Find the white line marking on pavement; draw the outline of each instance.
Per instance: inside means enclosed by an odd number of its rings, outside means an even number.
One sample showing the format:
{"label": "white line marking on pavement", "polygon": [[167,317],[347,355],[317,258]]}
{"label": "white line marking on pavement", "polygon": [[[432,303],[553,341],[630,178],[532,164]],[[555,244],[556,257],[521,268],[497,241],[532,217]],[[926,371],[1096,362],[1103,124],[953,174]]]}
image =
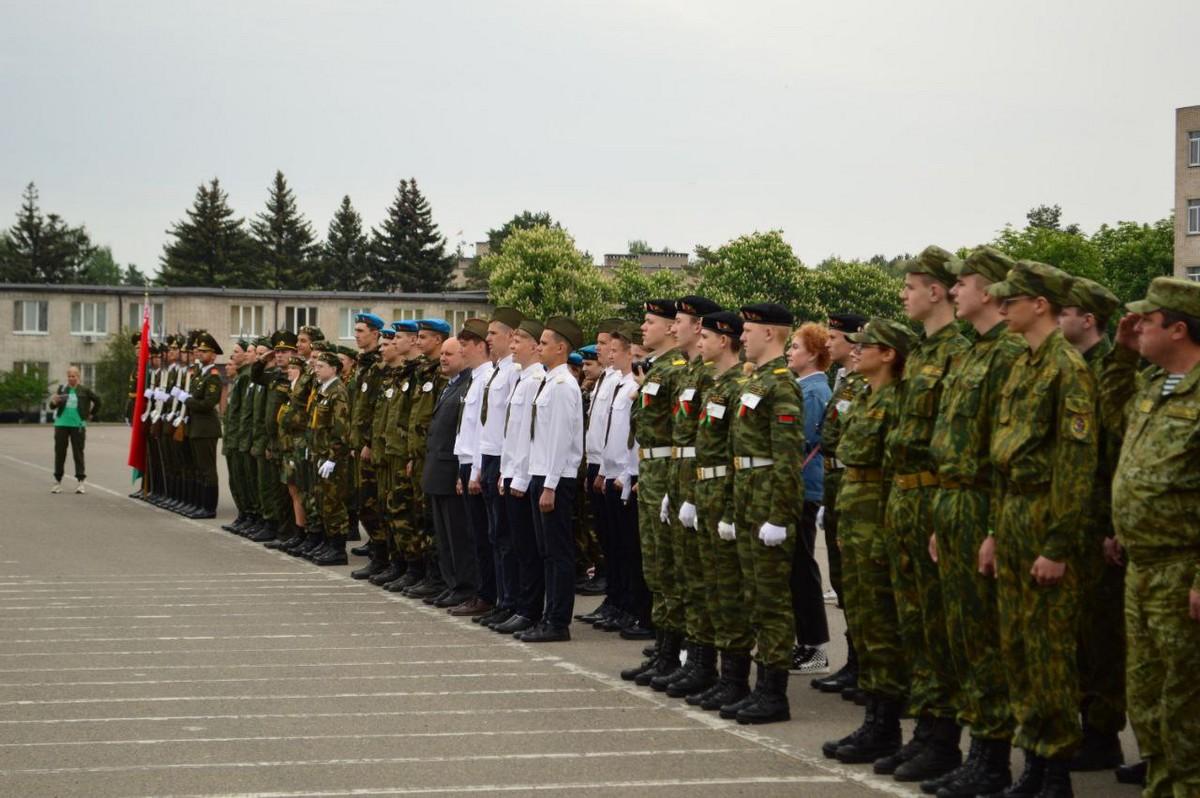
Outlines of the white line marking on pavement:
{"label": "white line marking on pavement", "polygon": [[457,635],[453,630],[437,631],[373,632],[358,632],[319,634],[289,633],[279,634],[221,635],[194,635],[139,637],[84,637],[6,640],[5,644],[47,644],[97,642],[176,642],[231,640],[290,639],[367,638],[402,637],[436,637]]}
{"label": "white line marking on pavement", "polygon": [[[595,705],[551,707],[485,708],[455,709],[327,712],[321,713],[265,713],[198,715],[93,717],[87,718],[15,719],[0,719],[0,725],[62,725],[92,723],[137,723],[226,720],[238,721],[253,720],[291,720],[376,717],[447,716],[578,712],[628,711],[640,709],[623,705]],[[644,709],[658,711],[653,706]]]}
{"label": "white line marking on pavement", "polygon": [[151,664],[116,666],[81,666],[62,668],[42,668],[0,669],[0,674],[29,673],[53,673],[105,671],[137,671],[215,669],[220,670],[278,668],[334,668],[412,666],[470,664],[513,664],[531,662],[552,661],[548,658],[506,658],[484,659],[464,659],[403,660],[381,661],[314,663],[297,663],[293,662],[275,663],[201,664],[171,665],[157,665]]}
{"label": "white line marking on pavement", "polygon": [[412,697],[441,697],[475,695],[497,695],[575,693],[594,693],[599,692],[595,687],[580,688],[529,688],[505,690],[487,690],[403,691],[368,693],[295,694],[263,696],[257,695],[178,696],[118,697],[63,699],[29,699],[0,701],[0,706],[39,706],[126,703],[156,703],[222,701],[261,701]]}
{"label": "white line marking on pavement", "polygon": [[508,646],[500,642],[491,644],[414,644],[387,646],[383,645],[361,646],[344,646],[338,647],[328,646],[305,648],[259,648],[216,650],[203,648],[199,649],[99,651],[47,652],[0,652],[0,657],[32,657],[36,656],[59,657],[128,656],[204,654],[210,655],[219,654],[318,651],[361,651],[464,648],[478,649],[483,648],[512,650]]}
{"label": "white line marking on pavement", "polygon": [[[325,627],[351,628],[360,625],[378,626],[393,625],[405,625],[410,622],[402,619],[394,620],[382,620],[374,618],[364,621],[311,621],[292,623],[265,623],[272,628],[281,628],[300,627],[304,628]],[[99,625],[24,627],[13,627],[4,631],[29,633],[34,632],[53,632],[107,630],[112,628],[108,623]],[[172,629],[208,628],[218,625],[226,625],[216,621],[200,624],[165,624]],[[128,624],[122,626],[126,629],[161,629],[164,624]],[[81,636],[74,640],[88,640],[101,639]],[[213,616],[218,619],[228,616]]]}
{"label": "white line marking on pavement", "polygon": [[[212,618],[218,619],[244,617],[267,619],[275,615],[284,615],[290,617],[328,616],[328,612],[296,612],[289,610],[275,611],[265,607],[261,612],[251,613],[200,613],[139,615],[99,616],[92,615],[82,616],[65,616],[43,615],[37,617],[47,620],[89,620],[112,619],[132,620],[185,618],[189,619]],[[352,615],[370,615],[374,616],[385,615],[395,616],[397,614],[389,606],[389,610],[339,610],[339,614]],[[11,618],[9,619],[0,619],[0,628],[6,628],[10,630],[18,630],[23,627],[4,627],[3,620],[28,623],[26,618]],[[110,628],[105,625],[96,628]]]}
{"label": "white line marking on pavement", "polygon": [[527,672],[433,673],[405,674],[359,674],[340,676],[319,675],[313,676],[297,676],[197,679],[155,680],[88,681],[15,683],[0,683],[0,688],[70,687],[97,686],[197,684],[242,683],[270,683],[300,681],[318,681],[329,682],[344,681],[440,679],[499,678],[524,677],[528,676],[545,677],[562,676],[561,671]]}

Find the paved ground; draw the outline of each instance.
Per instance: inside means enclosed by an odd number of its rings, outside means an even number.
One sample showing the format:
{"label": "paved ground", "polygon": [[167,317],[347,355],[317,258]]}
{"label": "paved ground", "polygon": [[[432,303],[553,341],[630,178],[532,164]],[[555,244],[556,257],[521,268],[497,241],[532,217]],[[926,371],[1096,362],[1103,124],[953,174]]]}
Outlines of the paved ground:
{"label": "paved ground", "polygon": [[[638,659],[639,645],[577,625],[573,642],[529,647],[349,578],[349,567],[321,569],[219,531],[232,509],[225,497],[219,521],[191,521],[128,499],[127,429],[105,425],[89,429],[90,494],[49,494],[51,433],[46,427],[0,428],[0,716],[0,796],[314,796],[460,794],[512,792],[718,796],[915,794],[913,790],[873,776],[867,767],[842,767],[820,757],[820,742],[855,727],[861,710],[792,681],[793,722],[754,729],[738,726],[619,680],[615,673]],[[1136,791],[1112,785],[1111,774],[1077,779],[1079,795],[1133,797]],[[830,609],[835,636],[840,635],[841,613]]]}

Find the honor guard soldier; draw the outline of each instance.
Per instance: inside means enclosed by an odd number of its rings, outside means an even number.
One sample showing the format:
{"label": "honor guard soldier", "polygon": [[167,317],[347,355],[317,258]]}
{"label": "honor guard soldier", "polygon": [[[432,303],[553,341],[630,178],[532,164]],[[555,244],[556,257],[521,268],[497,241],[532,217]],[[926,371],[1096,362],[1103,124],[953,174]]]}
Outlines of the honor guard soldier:
{"label": "honor guard soldier", "polygon": [[378,509],[378,492],[371,446],[372,422],[380,390],[381,375],[379,347],[384,320],[373,313],[360,313],[355,316],[354,335],[359,351],[352,377],[347,375],[349,371],[343,363],[341,375],[349,390],[351,417],[350,445],[355,458],[354,491],[350,505],[357,511],[350,524],[356,533],[358,520],[367,531],[369,541],[386,544],[386,534]]}

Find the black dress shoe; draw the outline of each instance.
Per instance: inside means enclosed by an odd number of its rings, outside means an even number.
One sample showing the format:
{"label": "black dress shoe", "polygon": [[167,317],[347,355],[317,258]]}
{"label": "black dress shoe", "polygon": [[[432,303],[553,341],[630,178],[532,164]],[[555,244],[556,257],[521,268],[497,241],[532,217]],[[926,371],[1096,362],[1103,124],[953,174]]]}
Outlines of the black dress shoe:
{"label": "black dress shoe", "polygon": [[490,627],[494,631],[500,634],[506,634],[510,635],[526,631],[534,626],[534,622],[530,619],[524,616],[514,613],[511,617],[502,623],[495,624]]}
{"label": "black dress shoe", "polygon": [[577,587],[577,593],[584,596],[596,596],[605,595],[607,588],[606,579],[603,577],[597,577],[588,580],[581,585]]}
{"label": "black dress shoe", "polygon": [[481,625],[486,625],[496,621],[500,618],[506,619],[512,615],[511,610],[497,606],[488,612],[482,615],[472,617],[472,622]]}
{"label": "black dress shoe", "polygon": [[1131,785],[1144,786],[1146,785],[1148,767],[1146,761],[1140,761],[1133,764],[1121,766],[1115,769],[1115,776],[1118,783]]}
{"label": "black dress shoe", "polygon": [[447,591],[445,596],[438,599],[433,602],[433,606],[442,609],[448,609],[453,608],[470,600],[473,596]]}
{"label": "black dress shoe", "polygon": [[652,627],[645,626],[638,622],[635,623],[621,630],[620,635],[622,639],[632,640],[653,639],[656,633]]}
{"label": "black dress shoe", "polygon": [[313,564],[320,566],[348,565],[348,558],[344,545],[336,545],[328,548],[319,556],[313,558]]}
{"label": "black dress shoe", "polygon": [[521,642],[530,643],[534,643],[568,641],[571,639],[568,627],[555,627],[548,624],[544,624],[523,633],[520,638]]}
{"label": "black dress shoe", "polygon": [[444,587],[441,590],[435,593],[430,593],[423,597],[423,603],[431,605],[435,605],[439,601],[452,594],[452,590],[448,588]]}

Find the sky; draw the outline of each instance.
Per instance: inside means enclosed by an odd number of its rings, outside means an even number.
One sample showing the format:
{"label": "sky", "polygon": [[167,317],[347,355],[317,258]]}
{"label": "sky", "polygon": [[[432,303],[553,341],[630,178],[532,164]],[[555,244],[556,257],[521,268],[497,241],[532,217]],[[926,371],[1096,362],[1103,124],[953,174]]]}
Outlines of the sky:
{"label": "sky", "polygon": [[708,0],[298,2],[294,0],[107,2],[0,0],[0,227],[11,224],[28,181],[38,184],[42,209],[87,227],[95,243],[110,246],[117,261],[156,270],[168,227],[184,215],[201,183],[218,176],[240,216],[261,212],[275,169],[284,171],[306,216],[322,236],[341,197],[348,194],[368,225],[379,224],[401,178],[416,177],[450,246],[471,246],[521,210],[550,211],[593,256],[623,251],[631,238],[685,252],[757,230],[780,229],[804,262],[918,251],[931,242],[951,248],[980,244],[1037,204],[1062,204],[1065,219],[1091,231],[1104,221],[1161,219],[1173,206],[1174,108],[1200,103],[1192,0],[1009,0],[1003,3]]}

